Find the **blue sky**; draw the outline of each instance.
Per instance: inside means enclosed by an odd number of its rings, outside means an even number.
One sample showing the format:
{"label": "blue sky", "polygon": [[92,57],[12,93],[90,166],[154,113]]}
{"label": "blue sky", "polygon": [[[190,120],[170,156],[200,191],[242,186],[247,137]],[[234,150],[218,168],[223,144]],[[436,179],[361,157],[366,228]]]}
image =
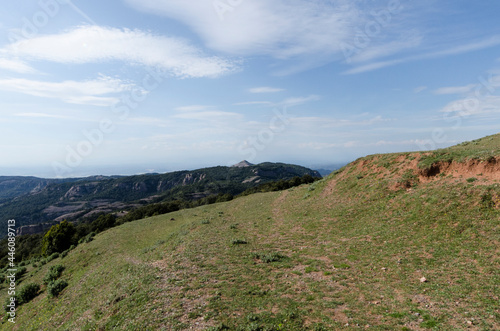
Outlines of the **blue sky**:
{"label": "blue sky", "polygon": [[5,3],[0,13],[0,175],[29,175],[53,177],[161,172],[235,163],[245,159],[251,162],[287,162],[316,167],[351,161],[366,154],[435,149],[498,132],[500,113],[500,2],[491,0],[478,2],[442,0],[405,1],[287,0],[122,0],[98,1],[41,0]]}

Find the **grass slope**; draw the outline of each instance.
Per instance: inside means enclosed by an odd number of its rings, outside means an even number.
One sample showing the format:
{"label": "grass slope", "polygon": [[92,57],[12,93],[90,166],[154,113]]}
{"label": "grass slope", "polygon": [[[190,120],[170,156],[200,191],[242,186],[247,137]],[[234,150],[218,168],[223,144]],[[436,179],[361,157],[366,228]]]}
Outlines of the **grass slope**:
{"label": "grass slope", "polygon": [[[446,175],[429,179],[419,173],[419,163],[431,153],[403,153],[371,156],[357,160],[321,181],[285,191],[251,195],[228,202],[191,209],[129,223],[99,234],[92,242],[80,245],[64,258],[59,258],[39,268],[30,266],[19,287],[28,282],[43,284],[42,279],[52,265],[61,264],[65,267],[61,277],[70,285],[56,298],[48,298],[46,287],[42,286],[41,294],[18,309],[17,323],[13,325],[4,319],[1,328],[7,330],[156,330],[209,329],[216,330],[322,330],[370,328],[376,330],[463,330],[467,329],[500,330],[500,220],[500,185],[495,178],[470,172],[463,178]],[[469,146],[467,158],[481,157],[492,142],[488,140]],[[0,303],[7,297],[5,288],[0,291]],[[500,146],[499,136],[493,136],[494,146]],[[468,176],[482,178],[471,182]],[[453,153],[455,148],[440,152]]]}

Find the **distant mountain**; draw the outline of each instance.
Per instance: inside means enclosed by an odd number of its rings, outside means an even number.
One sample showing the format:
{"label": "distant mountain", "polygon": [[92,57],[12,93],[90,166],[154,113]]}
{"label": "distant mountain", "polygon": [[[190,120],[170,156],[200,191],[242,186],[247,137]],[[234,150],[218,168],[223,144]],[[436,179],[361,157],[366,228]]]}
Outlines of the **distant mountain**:
{"label": "distant mountain", "polygon": [[101,176],[95,176],[84,178],[51,179],[47,179],[34,177],[12,176],[0,176],[0,202],[27,194],[39,192],[49,185],[69,182],[88,181],[95,181],[113,178],[118,178],[118,176],[109,177]]}
{"label": "distant mountain", "polygon": [[4,224],[9,219],[15,219],[18,226],[23,226],[58,221],[65,219],[74,220],[101,212],[114,212],[126,210],[150,203],[180,199],[190,201],[218,194],[236,195],[250,188],[267,182],[307,175],[321,177],[318,172],[301,166],[281,163],[264,163],[253,165],[245,160],[232,167],[220,166],[189,171],[180,171],[162,174],[149,174],[121,177],[109,177],[97,176],[85,178],[57,180],[28,177],[3,177],[0,187],[0,196],[5,197],[0,202],[0,224]]}
{"label": "distant mountain", "polygon": [[34,193],[41,190],[48,185],[53,183],[57,183],[58,180],[35,178],[37,177],[27,177],[5,176],[0,176],[0,201],[7,199],[12,198],[23,195],[29,193]]}
{"label": "distant mountain", "polygon": [[322,175],[320,176],[325,177],[332,173],[335,170],[325,169],[316,169],[316,171],[317,171]]}
{"label": "distant mountain", "polygon": [[324,177],[328,176],[328,175],[337,170],[341,168],[347,164],[344,163],[337,163],[339,164],[334,164],[322,165],[314,167],[311,167],[317,171]]}
{"label": "distant mountain", "polygon": [[248,167],[253,165],[255,165],[245,160],[244,160],[230,167]]}

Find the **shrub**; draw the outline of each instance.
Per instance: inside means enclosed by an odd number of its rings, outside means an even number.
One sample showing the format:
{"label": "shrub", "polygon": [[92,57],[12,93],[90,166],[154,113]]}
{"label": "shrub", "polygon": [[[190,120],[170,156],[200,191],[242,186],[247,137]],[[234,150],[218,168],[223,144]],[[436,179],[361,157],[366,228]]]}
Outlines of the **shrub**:
{"label": "shrub", "polygon": [[59,257],[60,255],[60,254],[56,252],[56,253],[51,254],[50,256],[46,258],[46,261],[47,263]]}
{"label": "shrub", "polygon": [[59,224],[52,226],[42,239],[42,247],[41,252],[43,256],[48,256],[56,252],[62,252],[70,247],[72,243],[72,239],[75,232],[75,228],[73,224],[68,222],[65,220]]}
{"label": "shrub", "polygon": [[17,280],[23,276],[26,272],[26,267],[21,267],[17,269],[15,273],[15,279]]}
{"label": "shrub", "polygon": [[478,180],[476,179],[478,178],[472,177],[468,178],[465,180],[469,183],[472,183]]}
{"label": "shrub", "polygon": [[78,243],[79,244],[88,243],[92,241],[95,235],[95,234],[96,233],[92,232],[90,233],[86,236],[80,239]]}
{"label": "shrub", "polygon": [[305,269],[305,273],[317,272],[318,271],[315,267],[311,266],[307,266]]}
{"label": "shrub", "polygon": [[26,303],[30,301],[37,296],[41,286],[35,283],[29,283],[31,284],[27,284],[20,289],[17,295],[18,303],[20,305]]}
{"label": "shrub", "polygon": [[495,207],[495,202],[493,201],[493,197],[491,193],[489,192],[488,192],[481,195],[481,203],[483,207],[487,209]]}
{"label": "shrub", "polygon": [[219,331],[230,330],[230,328],[224,324],[220,324],[217,326],[209,327],[209,328],[205,330],[208,331]]}
{"label": "shrub", "polygon": [[64,268],[65,267],[59,264],[51,267],[50,268],[48,272],[45,276],[43,280],[44,282],[44,284],[48,284],[54,281],[60,277]]}
{"label": "shrub", "polygon": [[262,254],[254,253],[251,255],[253,258],[259,259],[263,262],[266,263],[277,262],[282,261],[282,260],[287,258],[287,257],[281,254],[276,252],[273,252],[271,253]]}
{"label": "shrub", "polygon": [[210,224],[210,221],[207,219],[203,220],[202,219],[201,224]]}
{"label": "shrub", "polygon": [[57,297],[68,285],[69,284],[65,281],[61,279],[59,280],[54,281],[50,283],[49,283],[47,288],[50,296],[53,297]]}
{"label": "shrub", "polygon": [[104,215],[100,215],[96,220],[92,222],[91,226],[91,230],[98,233],[110,228],[114,227],[116,224],[116,216],[115,216],[111,214],[106,214]]}

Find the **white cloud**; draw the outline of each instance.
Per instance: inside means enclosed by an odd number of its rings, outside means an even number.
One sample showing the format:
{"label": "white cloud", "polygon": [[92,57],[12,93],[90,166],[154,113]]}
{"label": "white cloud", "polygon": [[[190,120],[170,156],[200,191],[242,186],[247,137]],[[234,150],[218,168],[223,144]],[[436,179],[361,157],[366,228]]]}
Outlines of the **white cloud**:
{"label": "white cloud", "polygon": [[0,69],[4,69],[19,73],[34,73],[37,71],[31,67],[21,60],[13,59],[0,58]]}
{"label": "white cloud", "polygon": [[251,102],[246,102],[234,103],[233,105],[237,106],[252,105],[272,105],[272,102],[266,101],[249,101]]}
{"label": "white cloud", "polygon": [[469,84],[471,85],[456,87],[448,87],[440,88],[434,91],[434,93],[439,95],[450,94],[463,94],[471,91],[476,85],[472,84]]}
{"label": "white cloud", "polygon": [[308,127],[311,128],[321,128],[326,129],[337,128],[341,128],[349,126],[366,126],[373,125],[378,123],[392,121],[389,119],[385,119],[381,116],[377,116],[371,118],[354,120],[352,119],[340,119],[321,117],[296,117],[290,120],[296,125],[302,127],[305,129]]}
{"label": "white cloud", "polygon": [[413,90],[415,94],[416,93],[420,93],[426,90],[427,90],[428,87],[426,86],[421,86],[417,87]]}
{"label": "white cloud", "polygon": [[118,98],[114,96],[109,96],[109,94],[115,94],[130,90],[135,86],[123,82],[123,81],[102,76],[100,79],[80,82],[76,81],[50,82],[22,79],[0,79],[0,90],[16,92],[39,97],[58,99],[64,102],[74,104],[82,104],[98,106],[109,106],[118,102]]}
{"label": "white cloud", "polygon": [[242,115],[237,113],[218,111],[203,111],[199,112],[190,112],[178,114],[173,116],[174,118],[194,120],[205,121],[218,121],[227,119],[229,120],[242,118]]}
{"label": "white cloud", "polygon": [[350,58],[350,61],[354,63],[365,62],[370,61],[374,59],[383,57],[395,54],[409,49],[413,49],[421,45],[424,38],[415,31],[411,31],[409,35],[403,35],[401,39],[396,39],[396,40],[383,43],[381,42],[373,42],[373,45],[364,49],[360,49],[358,54]]}
{"label": "white cloud", "polygon": [[451,102],[446,105],[441,111],[443,113],[450,113],[455,116],[466,118],[473,115],[483,115],[495,113],[500,113],[500,96],[491,95],[486,97],[477,98],[473,96],[469,97],[462,98]]}
{"label": "white cloud", "polygon": [[258,88],[253,88],[249,89],[249,92],[252,93],[256,94],[259,93],[272,93],[281,92],[285,90],[281,88],[263,87],[256,87]]}
{"label": "white cloud", "polygon": [[500,44],[500,35],[494,36],[484,40],[448,48],[448,49],[441,51],[436,51],[407,57],[398,59],[374,62],[358,66],[344,72],[344,74],[357,74],[371,71],[399,64],[421,60],[437,58],[466,53],[479,50],[496,46]]}
{"label": "white cloud", "polygon": [[213,106],[199,105],[192,105],[188,106],[184,106],[175,108],[176,111],[187,112],[198,111],[202,111],[213,108]]}
{"label": "white cloud", "polygon": [[[422,18],[433,19],[442,14],[449,14],[449,9],[432,0],[431,4],[391,1],[358,1],[338,0],[320,1],[298,0],[241,0],[237,1],[221,0],[123,0],[135,8],[147,12],[180,21],[192,29],[204,42],[206,46],[214,50],[228,54],[242,56],[252,56],[259,55],[270,56],[281,61],[278,66],[273,66],[274,74],[284,75],[312,68],[334,61],[345,61],[359,64],[344,74],[357,74],[412,61],[460,54],[495,46],[500,44],[500,35],[459,45],[449,43],[448,39],[429,29]],[[407,52],[407,55],[396,58],[387,57]]]}
{"label": "white cloud", "polygon": [[316,95],[311,95],[307,97],[296,97],[288,98],[281,102],[276,105],[276,106],[280,106],[289,107],[300,105],[311,101],[316,101],[320,99],[320,97]]}
{"label": "white cloud", "polygon": [[172,0],[168,1],[150,0],[124,0],[129,4],[141,10],[175,19],[184,23],[202,37],[208,47],[220,51],[235,55],[269,55],[280,59],[284,59],[307,54],[311,55],[340,52],[340,43],[350,38],[354,27],[362,18],[358,10],[353,4],[343,0],[335,0],[328,3],[314,1],[292,0],[257,0],[233,2],[222,1],[225,5],[226,11],[217,9],[216,5],[222,2],[217,0]]}
{"label": "white cloud", "polygon": [[81,64],[115,60],[124,61],[129,63],[157,67],[162,69],[177,77],[183,78],[194,77],[215,77],[236,70],[237,67],[235,63],[219,57],[205,55],[198,49],[182,39],[154,35],[150,33],[136,30],[109,28],[97,26],[82,26],[60,34],[41,36],[16,42],[0,50],[0,54],[6,54],[10,56],[15,56],[24,60],[42,60],[63,63],[70,63]]}
{"label": "white cloud", "polygon": [[357,74],[372,71],[386,67],[392,66],[398,64],[406,62],[403,60],[388,60],[390,61],[385,61],[370,63],[371,64],[362,65],[346,71],[342,74]]}
{"label": "white cloud", "polygon": [[13,116],[15,116],[19,117],[36,118],[41,118],[60,119],[73,119],[73,118],[66,116],[57,115],[44,113],[28,112],[30,113],[18,113]]}

